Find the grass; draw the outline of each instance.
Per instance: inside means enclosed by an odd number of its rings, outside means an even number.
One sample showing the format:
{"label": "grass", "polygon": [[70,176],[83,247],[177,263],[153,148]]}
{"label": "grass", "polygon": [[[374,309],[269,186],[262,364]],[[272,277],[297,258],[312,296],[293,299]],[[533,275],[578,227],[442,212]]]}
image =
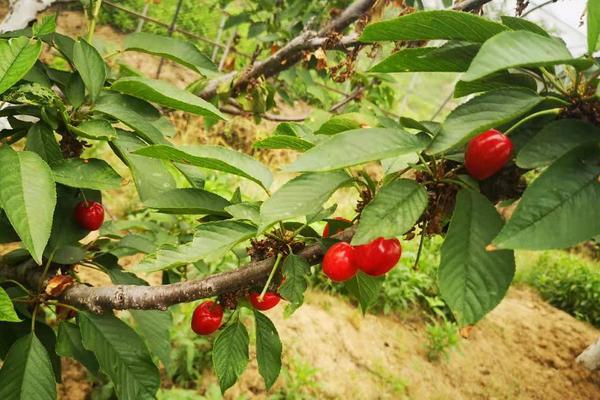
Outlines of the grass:
{"label": "grass", "polygon": [[536,289],[544,299],[554,306],[570,314],[579,319],[590,323],[596,327],[600,327],[600,270],[600,263],[583,257],[579,255],[562,251],[546,251],[541,253],[523,252],[518,254],[518,261],[519,269],[515,281],[527,284]]}

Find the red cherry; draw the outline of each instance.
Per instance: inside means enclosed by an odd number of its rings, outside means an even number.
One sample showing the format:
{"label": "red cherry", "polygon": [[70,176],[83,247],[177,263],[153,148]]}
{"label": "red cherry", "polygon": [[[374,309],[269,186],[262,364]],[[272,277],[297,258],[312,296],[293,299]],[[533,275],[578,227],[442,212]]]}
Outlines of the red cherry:
{"label": "red cherry", "polygon": [[249,299],[254,308],[259,310],[264,311],[268,310],[274,307],[280,302],[281,298],[277,293],[271,292],[266,292],[261,302],[259,293],[253,292],[249,294]]}
{"label": "red cherry", "polygon": [[223,318],[223,310],[221,306],[210,300],[202,303],[195,309],[192,318],[191,326],[193,331],[199,335],[208,335],[219,329]]}
{"label": "red cherry", "polygon": [[382,237],[380,237],[365,245],[356,246],[356,263],[359,269],[368,274],[374,276],[380,276],[386,273],[394,267],[398,262],[401,256],[402,251],[400,241],[395,238],[387,240]]}
{"label": "red cherry", "polygon": [[358,271],[355,261],[355,251],[354,247],[347,243],[343,242],[339,242],[330,247],[324,256],[322,264],[323,272],[332,280],[338,282],[345,281],[352,278]]}
{"label": "red cherry", "polygon": [[464,165],[469,174],[474,178],[478,180],[483,180],[488,178],[501,170],[510,158],[512,152],[513,146],[512,142],[509,137],[497,130],[491,129],[472,139],[467,146]]}
{"label": "red cherry", "polygon": [[[322,238],[326,238],[330,236],[330,225],[331,224],[327,223],[324,228],[322,236],[324,237]],[[335,219],[339,221],[343,221],[349,223],[353,222],[349,220],[342,217],[336,217]],[[334,235],[344,230],[344,228],[340,227],[333,232],[333,236]]]}
{"label": "red cherry", "polygon": [[76,207],[75,212],[75,217],[78,223],[82,228],[92,231],[99,229],[102,225],[104,220],[104,210],[103,205],[99,203],[94,201],[84,201],[79,203]]}

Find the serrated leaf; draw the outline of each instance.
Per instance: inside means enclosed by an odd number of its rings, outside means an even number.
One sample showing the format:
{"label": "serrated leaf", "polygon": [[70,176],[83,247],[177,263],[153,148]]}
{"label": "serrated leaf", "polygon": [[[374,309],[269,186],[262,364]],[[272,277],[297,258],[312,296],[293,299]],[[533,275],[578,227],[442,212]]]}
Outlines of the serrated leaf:
{"label": "serrated leaf", "polygon": [[460,81],[459,80],[455,86],[453,98],[463,97],[470,94],[492,91],[494,90],[508,88],[526,88],[533,91],[537,90],[537,83],[535,79],[527,75],[519,73],[510,73],[504,71],[470,82]]}
{"label": "serrated leaf", "polygon": [[95,110],[117,119],[136,131],[137,135],[149,143],[156,144],[168,144],[169,142],[164,137],[158,124],[161,118],[160,113],[150,104],[142,100],[112,92],[104,92],[95,105]]}
{"label": "serrated leaf", "polygon": [[178,88],[164,81],[132,76],[133,77],[123,77],[113,83],[112,89],[116,91],[168,107],[177,109],[195,114],[218,119],[227,119],[215,106],[201,98],[187,91]]}
{"label": "serrated leaf", "polygon": [[275,135],[258,141],[253,144],[253,147],[259,149],[289,149],[299,151],[304,151],[309,149],[314,146],[312,143],[300,138],[292,136],[284,135]]}
{"label": "serrated leaf", "polygon": [[268,391],[276,381],[280,373],[281,367],[282,344],[276,328],[272,322],[267,316],[256,310],[254,310],[256,333],[256,349],[259,372],[263,378]]}
{"label": "serrated leaf", "polygon": [[309,271],[309,263],[303,258],[294,254],[290,254],[286,258],[283,264],[282,269],[283,276],[285,280],[279,289],[279,294],[290,303],[288,307],[286,307],[286,314],[291,314],[304,303],[304,294],[308,286],[307,279],[307,275]]}
{"label": "serrated leaf", "polygon": [[82,188],[96,190],[103,190],[120,188],[122,178],[106,161],[92,158],[88,159],[74,158],[69,159],[61,160],[54,163],[51,166],[55,181],[64,185],[77,188]]}
{"label": "serrated leaf", "polygon": [[528,169],[545,166],[550,164],[573,149],[585,143],[596,142],[600,141],[600,129],[595,126],[581,120],[571,119],[561,119],[550,123],[542,129],[526,143],[516,157],[516,162],[519,167]]}
{"label": "serrated leaf", "polygon": [[389,184],[385,185],[363,211],[357,231],[352,240],[353,245],[366,244],[379,237],[390,238],[401,236],[414,226],[427,206],[428,202],[427,192],[423,186],[412,180],[398,179]]}
{"label": "serrated leaf", "polygon": [[377,277],[371,276],[366,274],[359,270],[358,273],[351,279],[345,283],[345,286],[350,293],[358,300],[363,314],[367,312],[368,308],[373,304],[378,295],[385,278],[383,276]]}
{"label": "serrated leaf", "polygon": [[217,68],[211,60],[199,50],[197,46],[191,42],[171,37],[149,33],[141,32],[137,32],[125,36],[124,49],[129,51],[133,50],[163,57],[169,59],[187,67],[201,74],[212,73],[217,72]]}
{"label": "serrated leaf", "polygon": [[534,67],[551,66],[559,64],[569,64],[583,67],[590,63],[586,60],[574,59],[564,43],[558,39],[551,38],[527,31],[508,31],[499,34],[485,42],[473,60],[466,74],[461,79],[465,81],[472,81],[492,74],[499,71],[520,67]]}
{"label": "serrated leaf", "polygon": [[10,88],[23,78],[36,62],[41,52],[42,47],[40,41],[28,38],[23,36],[6,40],[0,38],[0,94]]}
{"label": "serrated leaf", "polygon": [[40,122],[39,122],[31,126],[27,134],[26,150],[35,152],[45,161],[49,164],[62,160],[63,156],[59,145],[55,138],[54,133],[48,126]]}
{"label": "serrated leaf", "polygon": [[480,47],[478,44],[459,42],[451,42],[440,47],[416,48],[409,48],[403,49],[393,54],[370,69],[370,72],[390,73],[395,72],[463,72],[467,70],[473,58],[477,53]]}
{"label": "serrated leaf", "polygon": [[564,155],[544,171],[526,190],[512,216],[492,243],[499,248],[526,249],[539,249],[562,248],[572,246],[582,241],[587,240],[600,233],[600,193],[600,145],[596,143],[581,146]]}
{"label": "serrated leaf", "polygon": [[435,137],[430,145],[425,151],[429,154],[436,154],[464,144],[473,137],[486,130],[509,122],[525,114],[544,100],[534,92],[526,89],[508,88],[488,92],[478,96],[459,106],[448,115],[442,126],[441,130]]}
{"label": "serrated leaf", "polygon": [[171,358],[170,354],[171,350],[170,331],[172,324],[172,317],[170,311],[148,310],[129,310],[136,323],[138,329],[146,341],[152,353],[158,357],[168,371],[171,371]]}
{"label": "serrated leaf", "polygon": [[299,217],[315,213],[321,210],[322,204],[326,202],[337,189],[349,181],[352,178],[342,171],[335,171],[323,173],[309,173],[301,175],[291,180],[285,184],[261,205],[260,213],[261,223],[258,231],[262,231],[275,222]]}
{"label": "serrated leaf", "polygon": [[1,146],[0,151],[0,202],[11,224],[36,262],[41,265],[42,259],[42,254],[48,242],[51,230],[54,210],[56,203],[56,190],[52,172],[46,163],[35,153],[27,151],[18,152],[7,146]]}
{"label": "serrated leaf", "polygon": [[361,42],[412,40],[433,40],[438,39],[471,41],[472,42],[484,42],[493,36],[508,29],[501,24],[469,13],[445,10],[432,10],[413,13],[393,19],[370,24],[364,30],[360,38]]}
{"label": "serrated leaf", "polygon": [[420,151],[426,147],[428,143],[423,137],[411,134],[399,129],[377,128],[344,131],[335,135],[302,154],[292,163],[283,168],[286,172],[313,171],[329,171],[401,155]]}
{"label": "serrated leaf", "polygon": [[377,122],[373,117],[358,113],[345,113],[347,114],[335,115],[321,125],[314,133],[316,135],[334,135],[345,131],[376,126]]}
{"label": "serrated leaf", "polygon": [[232,323],[221,331],[215,340],[212,353],[213,366],[219,381],[220,388],[223,393],[236,382],[247,366],[249,357],[248,353],[249,339],[247,331],[244,325],[239,320]]}
{"label": "serrated leaf", "polygon": [[465,189],[458,193],[455,208],[446,238],[441,249],[441,260],[438,272],[438,285],[442,296],[461,325],[475,324],[497,305],[505,295],[516,271],[513,251],[486,251],[486,247],[502,227],[503,221],[492,204],[480,193]]}
{"label": "serrated leaf", "polygon": [[1,286],[0,288],[0,321],[15,322],[20,322],[21,320],[17,315],[15,310],[11,299],[6,292]]}
{"label": "serrated leaf", "polygon": [[4,400],[27,400],[31,399],[40,400],[52,400],[57,398],[52,366],[47,352],[45,348],[33,332],[14,342],[4,360],[3,366],[0,372],[0,398]]}
{"label": "serrated leaf", "polygon": [[68,102],[75,108],[79,108],[85,101],[85,84],[82,79],[79,73],[75,72],[70,75],[70,76],[64,88],[64,93]]}
{"label": "serrated leaf", "polygon": [[245,154],[220,146],[207,145],[185,146],[180,149],[173,147],[162,145],[153,145],[135,151],[134,154],[181,163],[194,165],[199,167],[221,171],[244,177],[253,181],[265,188],[269,188],[272,182],[272,175],[269,169],[260,162]]}
{"label": "serrated leaf", "polygon": [[107,76],[106,66],[102,57],[95,48],[83,39],[80,39],[73,44],[73,62],[89,93],[91,101],[94,102],[102,89]]}
{"label": "serrated leaf", "polygon": [[99,368],[98,362],[94,354],[83,347],[83,345],[80,331],[78,326],[63,320],[58,327],[58,333],[56,347],[56,351],[60,356],[73,358],[85,366],[92,374],[97,375]]}
{"label": "serrated leaf", "polygon": [[146,346],[136,332],[122,321],[111,314],[97,315],[86,312],[79,312],[79,322],[83,345],[86,349],[91,351],[96,355],[102,372],[109,376],[115,387],[115,392],[120,400],[131,400],[154,399],[160,384],[159,370],[153,362]]}
{"label": "serrated leaf", "polygon": [[500,16],[501,20],[504,25],[516,31],[521,30],[529,31],[543,36],[550,37],[550,36],[543,28],[536,24],[524,18],[519,17],[505,16]]}
{"label": "serrated leaf", "polygon": [[588,53],[591,55],[596,51],[598,42],[598,38],[600,35],[600,2],[593,0],[588,0],[587,5],[587,35]]}
{"label": "serrated leaf", "polygon": [[137,191],[142,202],[156,196],[160,193],[171,190],[176,188],[176,181],[161,160],[149,158],[134,154],[133,152],[148,145],[130,132],[119,130],[118,135],[116,140],[110,142],[111,147],[129,168],[132,174]]}
{"label": "serrated leaf", "polygon": [[86,139],[110,141],[116,139],[117,135],[115,130],[109,122],[100,118],[95,120],[89,120],[85,121],[79,125],[75,126],[69,125],[70,131],[74,133],[78,136]]}
{"label": "serrated leaf", "polygon": [[164,213],[181,214],[198,214],[221,215],[227,215],[225,208],[230,204],[228,200],[216,194],[201,189],[189,188],[183,188],[181,189],[172,189],[162,193],[157,196],[147,200],[143,203],[147,207],[152,208]]}
{"label": "serrated leaf", "polygon": [[256,228],[250,225],[235,221],[218,221],[216,222],[204,223],[197,228],[192,242],[186,243],[177,247],[170,246],[161,248],[154,254],[146,258],[133,269],[135,272],[149,272],[161,270],[195,262],[208,257],[216,259],[223,255],[238,243],[248,239],[256,235]]}

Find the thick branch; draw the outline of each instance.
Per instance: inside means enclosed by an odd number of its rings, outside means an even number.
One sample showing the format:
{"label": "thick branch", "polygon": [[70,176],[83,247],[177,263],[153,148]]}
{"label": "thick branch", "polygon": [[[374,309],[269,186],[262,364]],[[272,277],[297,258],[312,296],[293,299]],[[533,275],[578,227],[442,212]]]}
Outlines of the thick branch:
{"label": "thick branch", "polygon": [[[192,280],[173,284],[154,286],[119,285],[104,287],[93,287],[82,284],[75,284],[64,291],[59,300],[63,303],[80,308],[86,308],[96,312],[111,310],[140,309],[164,309],[172,305],[220,295],[251,287],[265,282],[274,264],[274,257],[258,262],[253,262],[234,270],[221,273],[197,280]],[[32,287],[40,287],[41,269],[32,262],[28,262],[18,267],[0,265],[0,278],[13,279]],[[312,264],[318,263],[324,254],[320,244],[315,244],[304,249],[298,254]],[[349,228],[333,237],[345,241],[350,241],[354,233],[354,228]]]}

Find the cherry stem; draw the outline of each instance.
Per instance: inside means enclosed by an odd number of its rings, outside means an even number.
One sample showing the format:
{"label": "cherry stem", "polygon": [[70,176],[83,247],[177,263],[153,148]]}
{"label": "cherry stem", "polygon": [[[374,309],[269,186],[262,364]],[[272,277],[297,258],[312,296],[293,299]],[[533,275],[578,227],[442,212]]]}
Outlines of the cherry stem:
{"label": "cherry stem", "polygon": [[555,88],[563,94],[567,96],[569,96],[569,94],[565,89],[562,83],[558,80],[557,80],[555,76],[549,72],[546,68],[542,67],[539,68],[542,72],[543,76],[547,78],[553,85]]}
{"label": "cherry stem", "polygon": [[423,247],[426,235],[427,220],[425,220],[421,229],[420,236],[421,234],[420,238],[418,250],[413,268],[415,271],[418,267],[418,263],[419,263],[422,252]]}
{"label": "cherry stem", "polygon": [[84,201],[84,204],[87,208],[89,205],[89,204],[85,195],[84,191],[81,189],[80,188],[80,192],[82,196]]}
{"label": "cherry stem", "polygon": [[1,283],[12,283],[16,285],[26,292],[29,295],[31,295],[31,291],[23,285],[17,281],[15,280],[10,279],[6,279],[1,281],[0,282]]}
{"label": "cherry stem", "polygon": [[261,303],[262,302],[270,284],[279,265],[282,258],[282,253],[278,253],[276,258],[275,263],[265,284],[262,290],[258,299]]}
{"label": "cherry stem", "polygon": [[524,124],[529,121],[544,115],[556,115],[562,110],[559,108],[552,108],[554,109],[550,109],[541,111],[531,114],[528,116],[522,119],[518,122],[514,124],[511,128],[504,132],[504,134],[508,136],[511,133],[516,129]]}

